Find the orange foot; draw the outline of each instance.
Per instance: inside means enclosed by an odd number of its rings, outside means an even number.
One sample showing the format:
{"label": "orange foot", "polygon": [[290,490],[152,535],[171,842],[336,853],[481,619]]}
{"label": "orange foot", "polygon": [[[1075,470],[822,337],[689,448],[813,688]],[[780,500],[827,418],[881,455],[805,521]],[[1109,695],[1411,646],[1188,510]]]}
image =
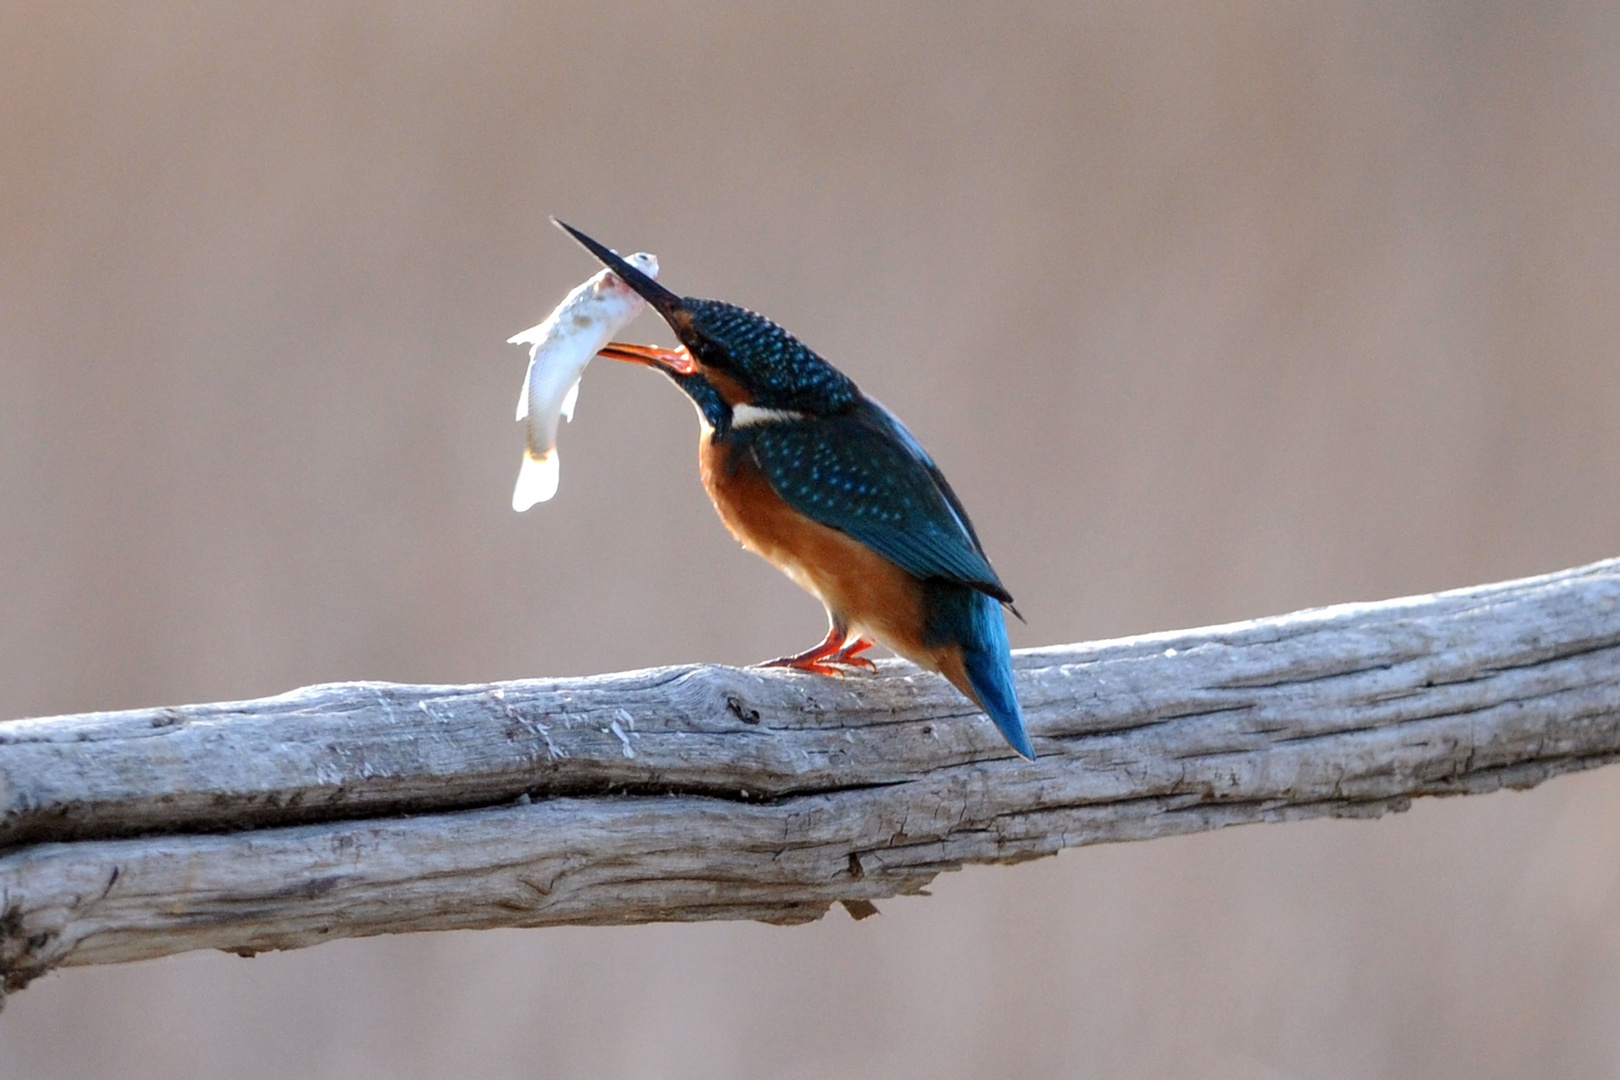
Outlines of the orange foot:
{"label": "orange foot", "polygon": [[830,628],[824,640],[816,646],[801,653],[774,659],[757,665],[761,667],[782,667],[825,675],[845,675],[844,667],[862,668],[875,671],[876,667],[871,660],[857,655],[873,647],[874,643],[861,637],[848,641],[845,629],[835,626]]}
{"label": "orange foot", "polygon": [[862,637],[858,637],[838,651],[828,662],[832,664],[849,666],[874,672],[878,669],[871,659],[858,655],[874,647],[875,643]]}

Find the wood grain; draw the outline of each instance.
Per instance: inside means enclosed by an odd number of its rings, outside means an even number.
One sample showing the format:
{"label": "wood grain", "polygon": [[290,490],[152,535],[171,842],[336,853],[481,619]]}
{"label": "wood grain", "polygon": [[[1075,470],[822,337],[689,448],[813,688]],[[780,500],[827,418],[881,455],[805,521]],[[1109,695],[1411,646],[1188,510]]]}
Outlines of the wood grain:
{"label": "wood grain", "polygon": [[119,962],[207,947],[249,953],[353,936],[434,929],[741,918],[789,923],[818,918],[837,900],[861,914],[873,900],[921,889],[939,872],[970,863],[1017,862],[1081,844],[1155,837],[1250,822],[1383,814],[1420,795],[1487,792],[1609,762],[1620,756],[1620,561],[1545,576],[1383,603],[1347,605],[1210,628],[1023,651],[1014,660],[1038,761],[1023,762],[945,681],[897,660],[848,679],[707,666],[470,686],[327,685],[256,701],[0,722],[0,977],[12,991],[54,966]]}

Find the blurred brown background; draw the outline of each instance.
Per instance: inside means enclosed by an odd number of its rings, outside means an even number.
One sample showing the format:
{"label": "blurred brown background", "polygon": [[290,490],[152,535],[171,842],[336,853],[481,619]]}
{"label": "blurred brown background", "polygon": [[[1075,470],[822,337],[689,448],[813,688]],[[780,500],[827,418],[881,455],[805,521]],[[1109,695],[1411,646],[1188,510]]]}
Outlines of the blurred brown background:
{"label": "blurred brown background", "polygon": [[[249,697],[325,680],[475,681],[701,660],[744,663],[810,644],[824,629],[819,606],[728,539],[699,490],[691,407],[652,373],[599,363],[586,381],[557,500],[519,516],[508,508],[522,437],[512,418],[525,352],[503,344],[597,267],[545,221],[555,212],[620,248],[657,251],[673,288],[755,306],[797,332],[908,420],[951,476],[1031,624],[1013,630],[1018,646],[1131,634],[1522,576],[1620,553],[1620,10],[1611,4],[640,4],[427,3],[49,4],[0,4],[0,717]],[[1319,822],[1079,851],[1031,865],[960,873],[858,925],[839,913],[807,929],[722,925],[462,934],[350,942],[250,961],[215,954],[49,976],[0,1014],[0,1077],[445,1077],[1609,1077],[1620,1075],[1620,768],[1517,793],[1426,805],[1378,823]],[[628,336],[669,340],[649,315]]]}

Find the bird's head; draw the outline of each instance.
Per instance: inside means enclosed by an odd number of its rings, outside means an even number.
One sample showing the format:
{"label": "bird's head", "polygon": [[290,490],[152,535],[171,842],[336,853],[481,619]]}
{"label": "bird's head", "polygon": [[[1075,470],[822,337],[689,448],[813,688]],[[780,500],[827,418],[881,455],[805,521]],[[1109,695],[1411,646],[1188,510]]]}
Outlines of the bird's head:
{"label": "bird's head", "polygon": [[659,368],[692,397],[711,425],[722,430],[730,427],[737,408],[827,416],[844,411],[857,401],[860,393],[852,381],[771,320],[749,310],[723,302],[679,296],[635,268],[611,250],[567,224],[553,220],[644,298],[665,320],[684,347],[680,351],[611,345],[600,353],[606,357],[643,363]]}

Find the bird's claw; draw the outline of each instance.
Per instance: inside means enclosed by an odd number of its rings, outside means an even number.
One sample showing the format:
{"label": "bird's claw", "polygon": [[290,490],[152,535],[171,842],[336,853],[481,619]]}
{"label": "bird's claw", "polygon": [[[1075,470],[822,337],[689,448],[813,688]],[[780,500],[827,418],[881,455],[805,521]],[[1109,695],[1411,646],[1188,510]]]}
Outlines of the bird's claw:
{"label": "bird's claw", "polygon": [[829,634],[828,639],[816,647],[803,653],[781,657],[758,664],[757,667],[780,667],[817,674],[843,676],[849,673],[845,668],[855,668],[873,672],[877,670],[875,663],[859,654],[873,647],[873,643],[862,638],[846,643],[841,635]]}
{"label": "bird's claw", "polygon": [[783,657],[754,665],[763,668],[782,668],[816,674],[842,676],[846,674],[844,670],[824,661],[791,657]]}
{"label": "bird's claw", "polygon": [[874,642],[863,638],[857,638],[838,651],[833,657],[829,658],[828,663],[842,665],[861,669],[875,673],[878,667],[871,659],[858,655],[873,647]]}

